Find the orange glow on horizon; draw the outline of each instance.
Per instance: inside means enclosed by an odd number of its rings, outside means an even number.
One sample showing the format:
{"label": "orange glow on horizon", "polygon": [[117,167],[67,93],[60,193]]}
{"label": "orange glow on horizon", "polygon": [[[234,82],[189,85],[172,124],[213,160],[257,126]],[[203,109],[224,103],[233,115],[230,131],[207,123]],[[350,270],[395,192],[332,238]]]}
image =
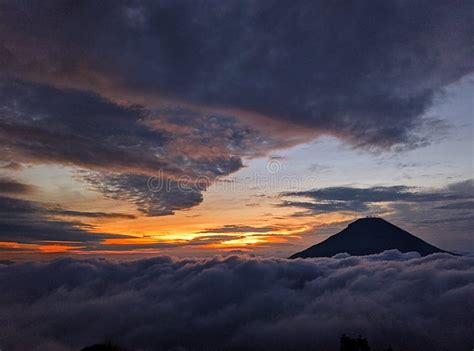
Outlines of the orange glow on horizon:
{"label": "orange glow on horizon", "polygon": [[39,250],[43,253],[61,253],[73,251],[77,251],[84,247],[85,246],[80,247],[76,246],[72,246],[57,244],[54,244],[50,245],[41,245],[39,246]]}

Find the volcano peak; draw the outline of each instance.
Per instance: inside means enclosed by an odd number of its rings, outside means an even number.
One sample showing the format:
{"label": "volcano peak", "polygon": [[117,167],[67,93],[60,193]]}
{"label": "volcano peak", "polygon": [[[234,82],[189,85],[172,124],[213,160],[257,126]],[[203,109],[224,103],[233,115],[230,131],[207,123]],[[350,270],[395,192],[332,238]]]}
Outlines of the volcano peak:
{"label": "volcano peak", "polygon": [[419,253],[423,256],[438,252],[447,252],[432,245],[389,222],[379,217],[367,217],[358,219],[347,226],[344,230],[313,246],[305,250],[293,255],[289,258],[331,257],[339,253],[346,253],[356,256],[361,256],[379,253],[387,250],[396,249],[402,252],[409,252],[414,251]]}

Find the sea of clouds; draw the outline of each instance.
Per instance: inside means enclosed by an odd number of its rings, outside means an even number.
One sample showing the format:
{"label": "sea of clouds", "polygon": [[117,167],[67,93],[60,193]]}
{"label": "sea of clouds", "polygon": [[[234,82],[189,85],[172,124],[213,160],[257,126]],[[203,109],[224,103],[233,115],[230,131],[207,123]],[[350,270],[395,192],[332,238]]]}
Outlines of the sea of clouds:
{"label": "sea of clouds", "polygon": [[292,260],[241,256],[218,257],[207,259],[178,259],[159,257],[135,261],[116,261],[101,259],[77,259],[65,258],[47,262],[0,264],[0,347],[2,351],[33,350],[61,351],[74,350],[109,339],[130,350],[338,350],[340,334],[366,336],[373,350],[381,350],[391,345],[394,350],[472,350],[474,343],[474,257],[459,257],[446,254],[435,254],[421,258],[415,253],[401,253],[393,249],[378,255],[354,257],[343,254],[330,258]]}

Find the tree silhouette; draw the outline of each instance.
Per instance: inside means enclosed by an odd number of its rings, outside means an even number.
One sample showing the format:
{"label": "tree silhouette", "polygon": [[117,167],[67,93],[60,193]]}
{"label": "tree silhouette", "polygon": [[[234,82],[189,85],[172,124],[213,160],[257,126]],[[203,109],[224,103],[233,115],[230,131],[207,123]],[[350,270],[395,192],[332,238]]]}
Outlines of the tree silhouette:
{"label": "tree silhouette", "polygon": [[360,335],[356,338],[352,338],[344,334],[341,336],[340,343],[340,350],[343,351],[369,351],[371,350],[369,345],[367,339],[360,336]]}

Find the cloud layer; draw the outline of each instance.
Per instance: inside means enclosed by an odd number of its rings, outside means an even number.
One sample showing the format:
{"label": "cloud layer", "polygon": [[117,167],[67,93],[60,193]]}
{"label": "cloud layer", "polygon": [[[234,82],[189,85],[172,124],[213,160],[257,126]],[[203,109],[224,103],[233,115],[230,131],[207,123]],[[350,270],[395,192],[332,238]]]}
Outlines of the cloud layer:
{"label": "cloud layer", "polygon": [[0,324],[0,341],[2,348],[10,350],[36,350],[69,351],[110,338],[131,350],[291,350],[338,349],[339,336],[343,333],[366,336],[375,350],[392,344],[393,350],[470,350],[472,346],[472,326],[474,282],[474,261],[472,257],[457,257],[439,253],[420,259],[416,253],[402,254],[394,250],[378,255],[362,257],[339,255],[335,258],[303,260],[263,259],[236,256],[203,260],[188,259],[179,261],[164,257],[130,262],[116,262],[105,260],[90,260],[62,259],[45,263],[29,263],[0,266],[0,305],[5,323]]}
{"label": "cloud layer", "polygon": [[433,208],[436,209],[441,209],[464,210],[472,207],[472,202],[465,201],[474,199],[474,185],[473,180],[467,180],[461,182],[453,183],[442,189],[425,189],[400,185],[396,186],[377,186],[369,188],[341,187],[331,187],[295,192],[285,192],[281,196],[290,197],[303,198],[311,201],[289,200],[283,201],[280,206],[298,207],[306,209],[311,213],[337,212],[341,211],[360,212],[365,212],[373,209],[373,205],[388,203],[421,204],[425,205],[440,204],[444,204]]}

